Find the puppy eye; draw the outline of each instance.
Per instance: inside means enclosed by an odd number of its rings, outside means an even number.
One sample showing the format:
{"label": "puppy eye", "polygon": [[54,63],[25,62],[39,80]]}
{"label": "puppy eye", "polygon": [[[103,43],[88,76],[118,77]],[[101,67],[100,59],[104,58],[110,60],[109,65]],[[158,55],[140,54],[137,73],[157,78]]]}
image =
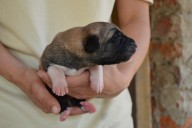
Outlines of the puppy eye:
{"label": "puppy eye", "polygon": [[89,36],[85,39],[83,43],[85,44],[83,44],[84,46],[84,50],[89,53],[93,53],[94,52],[98,49],[99,49],[100,45],[99,43],[99,39],[98,36],[94,35],[91,35]]}

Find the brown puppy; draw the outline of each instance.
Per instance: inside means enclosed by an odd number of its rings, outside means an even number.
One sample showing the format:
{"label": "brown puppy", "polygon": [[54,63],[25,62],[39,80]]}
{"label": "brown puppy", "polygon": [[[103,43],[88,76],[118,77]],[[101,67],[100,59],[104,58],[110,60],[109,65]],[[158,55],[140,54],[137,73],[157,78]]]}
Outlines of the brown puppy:
{"label": "brown puppy", "polygon": [[[72,103],[75,102],[73,105],[78,106],[82,106],[83,104],[83,109],[87,111],[94,112],[95,110],[93,105],[87,102],[79,103],[83,100],[77,100],[71,97],[67,96],[61,98],[58,96],[63,96],[68,92],[67,83],[65,79],[65,75],[71,75],[69,76],[77,75],[81,73],[86,69],[90,71],[90,87],[97,92],[101,92],[104,86],[103,81],[103,74],[102,65],[111,64],[115,64],[129,60],[134,53],[136,49],[136,45],[134,40],[124,35],[114,24],[103,22],[96,22],[88,25],[84,27],[76,27],[63,32],[58,33],[52,42],[52,43],[47,46],[41,58],[41,67],[46,71],[47,71],[52,81],[53,86],[52,89],[53,93],[49,90],[58,100],[60,102],[67,102],[67,103],[61,103],[61,105],[66,104],[62,111],[68,108],[68,106],[72,106]],[[64,111],[64,119],[68,114],[69,112]]]}

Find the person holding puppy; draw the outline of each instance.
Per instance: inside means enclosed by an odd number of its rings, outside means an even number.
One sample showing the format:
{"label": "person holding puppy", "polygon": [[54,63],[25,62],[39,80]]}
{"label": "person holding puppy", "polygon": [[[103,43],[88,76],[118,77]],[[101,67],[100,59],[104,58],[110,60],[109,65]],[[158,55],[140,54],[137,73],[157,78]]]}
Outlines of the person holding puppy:
{"label": "person holding puppy", "polygon": [[[54,99],[46,89],[45,84],[52,84],[46,73],[41,71],[37,72],[39,67],[39,59],[46,45],[50,43],[54,36],[59,32],[73,27],[86,25],[89,23],[97,21],[102,21],[109,22],[114,3],[114,0],[70,1],[61,0],[51,1],[30,1],[20,0],[14,1],[0,0],[0,56],[1,60],[0,65],[0,116],[0,126],[6,128],[18,128],[22,127],[33,128],[38,128],[47,127],[45,128],[60,127],[88,128],[93,127],[97,128],[110,127],[114,127],[123,128],[127,127],[131,128],[133,125],[131,114],[131,100],[127,88],[131,80],[141,64],[148,50],[150,34],[149,13],[149,6],[150,0],[146,1],[142,0],[116,0],[117,7],[120,25],[120,29],[127,35],[135,40],[137,44],[137,49],[132,61],[123,63],[117,65],[103,66],[104,84],[105,85],[102,93],[97,93],[92,90],[89,85],[89,73],[85,72],[77,76],[71,77],[67,77],[67,81],[69,86],[69,95],[77,98],[90,99],[89,101],[95,105],[97,109],[97,112],[93,114],[86,114],[78,108],[71,108],[71,115],[77,115],[75,116],[71,116],[64,122],[60,122],[57,115],[60,111],[59,103]],[[45,114],[50,112],[54,114]]]}

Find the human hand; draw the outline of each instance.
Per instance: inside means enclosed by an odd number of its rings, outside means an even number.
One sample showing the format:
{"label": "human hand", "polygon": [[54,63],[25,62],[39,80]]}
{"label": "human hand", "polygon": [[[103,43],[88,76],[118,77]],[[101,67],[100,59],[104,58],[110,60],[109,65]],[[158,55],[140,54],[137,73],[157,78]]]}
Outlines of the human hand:
{"label": "human hand", "polygon": [[45,86],[45,85],[38,75],[36,70],[27,68],[23,71],[23,73],[22,77],[18,86],[22,89],[33,102],[43,111],[47,113],[51,113],[50,112],[54,114],[58,114],[60,111],[60,106],[56,99],[48,92]]}
{"label": "human hand", "polygon": [[105,65],[107,66],[103,66],[103,72],[104,88],[101,93],[97,93],[90,87],[89,72],[87,71],[77,76],[69,77],[67,77],[67,80],[69,84],[69,95],[73,96],[74,97],[83,99],[98,98],[111,98],[116,96],[120,93],[126,88],[127,88],[129,84],[130,83],[126,81],[130,80],[131,82],[131,78],[125,78],[121,72],[118,69],[116,65]]}
{"label": "human hand", "polygon": [[[74,107],[76,106],[72,107],[68,107],[67,110],[63,111],[60,116],[60,120],[62,121],[66,120],[66,118],[70,115],[78,115],[87,113],[91,113],[88,111],[81,111],[83,110],[78,107]],[[42,78],[43,78],[42,75],[47,77],[44,78],[48,78],[46,85],[48,85],[49,88],[52,88],[52,85],[51,80],[49,76],[46,72],[42,71],[38,71],[38,75]],[[88,106],[90,107],[90,103]]]}
{"label": "human hand", "polygon": [[[50,113],[50,112],[54,114],[59,114],[61,109],[59,104],[57,100],[49,93],[45,85],[41,79],[38,75],[36,70],[32,69],[27,69],[23,72],[23,76],[26,78],[22,78],[22,80],[19,86],[27,95],[38,107],[46,113]],[[83,112],[82,110],[77,107],[70,107],[70,115],[77,115],[86,113],[88,112]]]}
{"label": "human hand", "polygon": [[[103,71],[104,75],[104,86],[105,86],[102,92],[103,93],[97,93],[90,87],[90,83],[89,80],[90,80],[89,76],[89,72],[87,71],[84,72],[79,75],[71,77],[65,77],[66,81],[67,80],[69,91],[68,95],[69,95],[78,99],[86,99],[98,97],[103,98],[113,97],[120,93],[120,92],[126,88],[129,84],[126,84],[128,80],[123,78],[125,78],[125,77],[118,69],[116,65],[112,65],[110,66],[105,66]],[[88,112],[84,112],[78,107],[71,107],[61,113],[60,120],[63,121],[70,115],[74,115],[86,113]],[[39,70],[38,73],[39,75],[46,84],[51,88],[52,88],[52,82],[49,76],[45,71],[41,70]]]}
{"label": "human hand", "polygon": [[[97,97],[98,98],[108,98],[113,97],[117,95],[129,85],[129,82],[127,82],[128,80],[131,81],[131,77],[130,80],[126,78],[125,80],[125,76],[117,69],[116,65],[111,65],[109,66],[103,66],[104,82],[104,88],[102,92],[100,93],[96,93],[90,86],[89,76],[89,72],[87,71],[84,72],[79,75],[71,77],[69,76],[66,77],[67,82],[69,86],[69,92],[68,94],[73,97],[80,99],[88,99]],[[39,70],[38,73],[39,75],[46,84],[50,87],[52,87],[52,83],[50,78],[47,73],[42,70]]]}

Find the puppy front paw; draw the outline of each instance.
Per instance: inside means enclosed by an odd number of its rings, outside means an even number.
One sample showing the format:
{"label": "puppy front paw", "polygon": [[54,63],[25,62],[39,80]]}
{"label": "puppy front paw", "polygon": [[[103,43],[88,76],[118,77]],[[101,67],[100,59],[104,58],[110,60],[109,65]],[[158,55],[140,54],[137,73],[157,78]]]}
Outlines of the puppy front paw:
{"label": "puppy front paw", "polygon": [[66,82],[65,75],[63,69],[56,65],[52,65],[48,67],[48,71],[47,71],[51,79],[53,87],[52,85],[52,92],[59,96],[64,96],[67,92],[68,94],[67,80]]}
{"label": "puppy front paw", "polygon": [[91,85],[90,85],[92,89],[98,93],[101,93],[104,87],[104,85],[103,81],[96,79],[91,79]]}
{"label": "puppy front paw", "polygon": [[59,96],[63,96],[68,93],[68,89],[67,84],[65,81],[58,81],[54,83],[53,84],[52,90],[53,92],[54,93]]}
{"label": "puppy front paw", "polygon": [[86,101],[79,103],[82,105],[80,109],[84,112],[87,112],[92,113],[96,112],[96,109],[94,105]]}
{"label": "puppy front paw", "polygon": [[90,85],[92,89],[98,93],[101,93],[104,87],[103,76],[103,70],[101,65],[96,65],[98,66],[95,66],[89,69],[90,73],[90,79],[91,85]]}

